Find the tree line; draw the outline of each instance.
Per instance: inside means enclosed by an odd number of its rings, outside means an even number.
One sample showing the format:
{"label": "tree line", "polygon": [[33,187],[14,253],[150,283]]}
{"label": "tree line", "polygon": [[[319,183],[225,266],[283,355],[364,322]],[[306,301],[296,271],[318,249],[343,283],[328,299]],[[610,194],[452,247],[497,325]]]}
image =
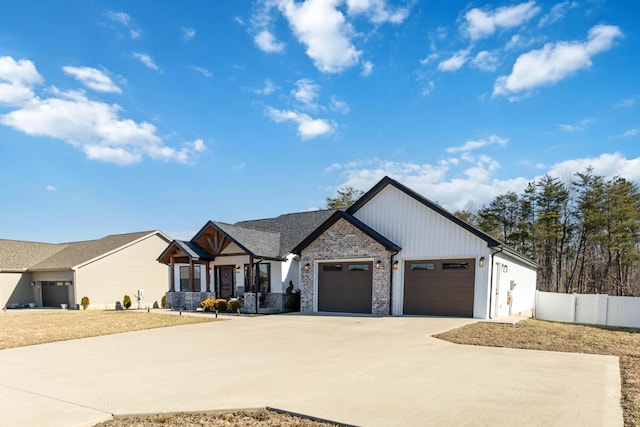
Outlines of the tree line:
{"label": "tree line", "polygon": [[583,172],[575,173],[567,183],[547,174],[536,181],[530,182],[521,195],[511,192],[495,197],[490,203],[477,209],[466,209],[455,212],[455,215],[538,262],[541,268],[538,273],[538,289],[544,291],[572,293],[596,293],[620,296],[640,296],[640,195],[637,184],[618,176],[610,179],[594,174],[593,169],[589,168]]}

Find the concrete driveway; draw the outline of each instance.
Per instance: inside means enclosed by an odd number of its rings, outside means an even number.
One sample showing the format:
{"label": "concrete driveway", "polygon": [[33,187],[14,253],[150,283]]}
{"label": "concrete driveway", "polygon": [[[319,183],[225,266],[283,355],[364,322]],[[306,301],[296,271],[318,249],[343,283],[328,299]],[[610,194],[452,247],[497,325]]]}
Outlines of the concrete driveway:
{"label": "concrete driveway", "polygon": [[455,345],[432,338],[432,334],[473,322],[467,319],[280,315],[259,317],[233,317],[226,321],[143,331],[0,351],[0,426],[90,426],[115,414],[151,413],[261,407],[269,406],[350,424],[365,426],[486,425],[555,426],[622,426],[618,361],[615,357],[476,347]]}

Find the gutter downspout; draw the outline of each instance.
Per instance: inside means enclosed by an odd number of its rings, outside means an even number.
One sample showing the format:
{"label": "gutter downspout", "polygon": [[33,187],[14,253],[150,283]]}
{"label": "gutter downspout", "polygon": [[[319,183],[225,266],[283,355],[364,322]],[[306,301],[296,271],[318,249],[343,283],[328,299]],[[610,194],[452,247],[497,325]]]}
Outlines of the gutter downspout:
{"label": "gutter downspout", "polygon": [[393,262],[393,258],[400,252],[398,251],[394,251],[390,256],[390,269],[389,290],[389,315],[393,315]]}
{"label": "gutter downspout", "polygon": [[491,253],[490,264],[491,271],[490,274],[490,297],[489,314],[489,318],[492,319],[494,318],[493,310],[493,306],[494,284],[494,256],[498,253],[503,252],[503,247],[499,245],[499,250],[495,251]]}

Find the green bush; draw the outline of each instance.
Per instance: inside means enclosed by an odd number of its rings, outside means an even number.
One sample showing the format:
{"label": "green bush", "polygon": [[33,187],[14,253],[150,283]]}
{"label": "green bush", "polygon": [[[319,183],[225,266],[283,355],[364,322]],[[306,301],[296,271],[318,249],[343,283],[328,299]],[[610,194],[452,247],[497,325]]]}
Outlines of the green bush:
{"label": "green bush", "polygon": [[125,309],[129,309],[131,306],[131,299],[129,295],[124,295],[123,300],[123,306]]}
{"label": "green bush", "polygon": [[90,301],[88,297],[87,296],[83,296],[81,300],[81,305],[85,311],[90,304]]}
{"label": "green bush", "polygon": [[241,305],[239,300],[237,298],[233,298],[229,300],[227,307],[230,312],[236,312],[241,309]]}
{"label": "green bush", "polygon": [[285,309],[288,311],[293,311],[295,312],[300,311],[300,292],[299,290],[295,290],[288,294],[285,303]]}
{"label": "green bush", "polygon": [[213,300],[209,298],[205,299],[206,300],[201,301],[200,306],[205,312],[209,312],[214,310],[215,309]]}
{"label": "green bush", "polygon": [[163,295],[161,299],[161,306],[162,308],[166,308],[166,295]]}
{"label": "green bush", "polygon": [[228,304],[226,300],[221,298],[213,301],[213,304],[214,308],[220,312],[226,312]]}

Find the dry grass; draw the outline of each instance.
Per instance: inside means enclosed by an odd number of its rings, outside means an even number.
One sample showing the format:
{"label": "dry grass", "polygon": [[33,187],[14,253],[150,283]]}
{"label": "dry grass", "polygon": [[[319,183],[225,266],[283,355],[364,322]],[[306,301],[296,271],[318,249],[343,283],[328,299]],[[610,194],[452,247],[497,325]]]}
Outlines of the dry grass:
{"label": "dry grass", "polygon": [[144,417],[130,417],[111,420],[98,424],[94,427],[165,427],[169,426],[184,427],[239,427],[243,426],[262,427],[272,426],[291,427],[332,427],[336,424],[327,423],[275,412],[264,409],[254,411],[232,411],[220,413],[202,414],[163,414]]}
{"label": "dry grass", "polygon": [[170,315],[128,311],[100,311],[96,310],[74,311],[8,310],[0,314],[0,349],[24,346],[96,336],[139,330],[196,323],[205,322],[213,320],[205,317],[176,316]]}
{"label": "dry grass", "polygon": [[465,326],[436,336],[441,339],[460,344],[515,348],[520,349],[556,351],[619,356],[620,363],[622,390],[622,403],[625,426],[640,426],[640,330],[636,329],[604,327],[549,322],[534,320],[526,320],[512,326],[502,324],[483,322]]}

